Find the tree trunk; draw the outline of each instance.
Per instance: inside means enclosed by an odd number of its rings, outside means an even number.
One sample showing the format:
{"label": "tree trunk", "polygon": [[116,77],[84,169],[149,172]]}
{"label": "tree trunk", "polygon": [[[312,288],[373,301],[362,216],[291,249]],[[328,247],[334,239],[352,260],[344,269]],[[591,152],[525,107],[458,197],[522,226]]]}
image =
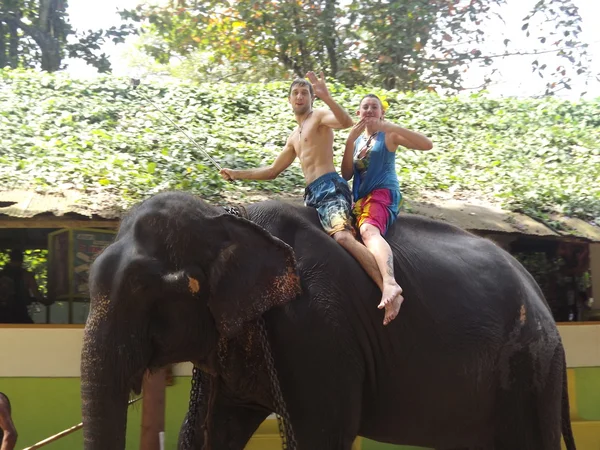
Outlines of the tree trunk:
{"label": "tree trunk", "polygon": [[42,70],[53,72],[60,69],[62,61],[62,57],[60,44],[56,34],[56,25],[62,20],[57,15],[57,11],[64,11],[64,4],[57,1],[59,0],[40,0],[39,17],[39,26],[33,26],[25,23],[17,17],[9,16],[2,17],[2,20],[9,30],[8,55],[7,59],[6,42],[0,43],[0,49],[3,45],[5,50],[1,53],[0,60],[0,67],[8,65],[13,68],[17,68],[19,61],[19,38],[18,31],[19,29],[34,40],[40,49]]}
{"label": "tree trunk", "polygon": [[59,6],[57,0],[40,0],[39,21],[41,34],[38,39],[34,37],[42,52],[42,69],[52,73],[60,69],[61,61],[60,47],[57,39],[55,27],[55,22],[57,10]]}
{"label": "tree trunk", "polygon": [[42,54],[42,70],[53,72],[59,70],[61,65],[62,59],[59,42],[52,36],[36,28],[32,27],[20,22],[19,27],[33,39],[39,47]]}
{"label": "tree trunk", "polygon": [[16,18],[5,18],[2,18],[12,31],[13,26],[16,29],[20,28],[23,32],[31,37],[37,44],[42,54],[42,70],[53,72],[59,70],[62,62],[62,58],[59,41],[47,33],[35,27],[28,25]]}
{"label": "tree trunk", "polygon": [[7,58],[6,56],[5,27],[4,23],[0,21],[0,68],[5,68],[8,64]]}
{"label": "tree trunk", "polygon": [[298,57],[292,56],[295,61],[295,66],[301,70],[296,70],[298,77],[304,77],[307,72],[312,69],[307,62],[307,54],[305,46],[305,40],[301,22],[300,21],[300,13],[297,5],[295,1],[292,1],[293,7],[292,9],[294,14],[293,21],[297,44],[298,44],[299,55]]}
{"label": "tree trunk", "polygon": [[141,430],[140,450],[160,450],[159,433],[164,432],[165,428],[166,372],[167,368],[162,368],[151,375],[148,371],[144,377],[142,391],[143,395],[142,418]]}
{"label": "tree trunk", "polygon": [[57,0],[40,0],[39,9],[39,28],[44,32],[51,36],[55,37],[54,23],[58,6]]}
{"label": "tree trunk", "polygon": [[396,81],[394,77],[386,77],[383,84],[384,85],[384,89],[388,90],[392,90],[395,89],[395,81]]}
{"label": "tree trunk", "polygon": [[48,36],[44,36],[44,38],[36,41],[40,47],[42,54],[42,69],[49,72],[53,72],[59,70],[61,65],[62,58],[61,57],[59,44],[55,39]]}
{"label": "tree trunk", "polygon": [[284,66],[293,71],[296,76],[300,78],[304,77],[305,73],[302,73],[302,69],[301,67],[296,60],[291,58],[283,52],[281,52],[279,56],[279,60],[280,59],[284,65]]}
{"label": "tree trunk", "polygon": [[323,15],[325,22],[324,31],[325,29],[324,41],[328,56],[331,72],[331,76],[336,77],[338,71],[338,67],[336,47],[335,17],[336,0],[327,0]]}
{"label": "tree trunk", "polygon": [[9,33],[10,31],[9,38],[8,61],[10,67],[14,69],[18,67],[19,62],[18,45],[19,43],[18,28],[13,21],[8,23]]}

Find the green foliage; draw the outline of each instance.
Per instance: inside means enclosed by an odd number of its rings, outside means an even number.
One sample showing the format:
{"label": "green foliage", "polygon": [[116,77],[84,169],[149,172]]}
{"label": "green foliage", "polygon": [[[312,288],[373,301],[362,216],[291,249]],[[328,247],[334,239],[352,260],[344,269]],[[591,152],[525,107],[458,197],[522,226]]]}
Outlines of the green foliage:
{"label": "green foliage", "polygon": [[[44,249],[39,250],[35,249],[36,250],[25,250],[23,253],[23,267],[33,273],[39,289],[42,295],[47,295],[47,259],[48,251]],[[9,262],[9,249],[5,250],[0,250],[0,271],[3,266]]]}
{"label": "green foliage", "polygon": [[0,68],[6,67],[39,68],[51,72],[64,68],[62,62],[65,57],[82,59],[102,72],[110,71],[110,63],[106,55],[99,53],[100,45],[109,39],[116,43],[123,42],[125,36],[133,32],[132,26],[127,24],[105,30],[78,32],[69,24],[68,9],[68,2],[64,0],[5,0],[0,3]]}
{"label": "green foliage", "polygon": [[[401,1],[355,0],[343,4],[336,0],[240,0],[233,2],[210,0],[178,0],[156,4],[142,2],[134,9],[121,12],[121,18],[139,23],[144,33],[152,37],[143,41],[143,50],[161,63],[168,63],[173,55],[193,58],[197,76],[217,80],[239,81],[270,80],[294,76],[304,76],[308,70],[322,70],[349,86],[371,82],[375,85],[404,91],[431,88],[453,91],[462,89],[462,73],[469,64],[490,65],[494,58],[522,53],[522,49],[515,49],[510,39],[505,39],[505,52],[493,55],[486,51],[485,31],[490,25],[490,18],[501,13],[506,0],[483,0],[464,2],[453,0],[405,0]],[[590,74],[590,62],[586,44],[580,43],[581,18],[572,0],[539,0],[523,21],[522,34],[542,46],[532,53],[553,53],[564,59],[564,64],[555,69],[546,83],[546,94],[562,89],[569,89],[572,77]],[[552,70],[532,56],[532,69],[543,77]]]}
{"label": "green foliage", "polygon": [[[64,74],[45,74],[0,70],[0,140],[4,146],[0,158],[0,184],[6,188],[32,188],[58,192],[71,188],[87,192],[99,204],[115,199],[124,207],[153,193],[172,188],[189,190],[213,201],[222,201],[226,195],[240,200],[257,190],[277,194],[302,194],[304,181],[297,161],[276,180],[264,182],[238,181],[232,184],[223,181],[208,159],[141,96],[142,92],[183,128],[224,167],[241,168],[271,164],[296,125],[287,98],[288,83],[250,84],[170,84],[165,82],[143,83],[134,91],[126,80],[104,76],[92,81],[71,80]],[[350,89],[338,83],[329,84],[333,97],[353,114],[365,92],[376,92],[390,103],[387,119],[430,136],[435,146],[433,152],[400,151],[397,156],[397,171],[404,192],[415,198],[424,190],[450,191],[458,195],[496,199],[512,210],[520,210],[534,216],[557,212],[600,222],[600,100],[571,102],[554,99],[492,99],[482,94],[445,98],[430,93],[401,93],[361,87]],[[348,130],[335,132],[336,164],[338,168]],[[314,106],[324,106],[318,99]]]}

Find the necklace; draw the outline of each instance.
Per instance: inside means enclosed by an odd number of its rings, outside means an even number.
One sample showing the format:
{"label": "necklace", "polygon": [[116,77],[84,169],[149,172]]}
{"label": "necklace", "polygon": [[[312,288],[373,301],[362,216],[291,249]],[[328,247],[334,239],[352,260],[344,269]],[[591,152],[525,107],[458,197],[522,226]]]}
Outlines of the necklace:
{"label": "necklace", "polygon": [[378,133],[378,131],[375,132],[368,136],[367,141],[367,142],[371,143],[370,142]]}
{"label": "necklace", "polygon": [[361,149],[358,154],[358,159],[363,159],[366,155],[370,148],[370,145],[373,139],[378,133],[379,132],[375,132],[370,135],[365,144]]}
{"label": "necklace", "polygon": [[306,121],[310,116],[313,112],[313,110],[311,110],[301,123],[299,126],[299,139],[301,136],[301,132],[302,134],[303,127]]}

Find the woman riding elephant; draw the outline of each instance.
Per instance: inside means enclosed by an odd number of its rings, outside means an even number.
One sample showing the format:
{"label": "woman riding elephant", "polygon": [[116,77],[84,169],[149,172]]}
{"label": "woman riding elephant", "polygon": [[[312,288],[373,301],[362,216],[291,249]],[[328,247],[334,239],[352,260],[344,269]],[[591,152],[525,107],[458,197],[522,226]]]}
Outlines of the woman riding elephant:
{"label": "woman riding elephant", "polygon": [[[206,438],[212,450],[242,450],[258,425],[284,401],[299,450],[349,450],[357,435],[384,442],[446,449],[465,448],[559,450],[562,431],[569,450],[575,449],[570,427],[564,350],[555,324],[537,284],[519,263],[493,243],[443,223],[405,214],[386,232],[407,299],[401,315],[387,327],[381,327],[379,311],[370,306],[380,297],[378,288],[352,256],[322,231],[314,209],[273,201],[248,205],[245,218],[234,216],[191,195],[173,192],[159,194],[138,205],[123,220],[115,241],[94,262],[90,275],[91,310],[86,324],[82,354],[82,400],[85,450],[124,450],[128,394],[132,390],[139,392],[144,371],[191,360],[201,372],[202,386],[210,386],[198,405],[193,449],[202,449]],[[282,396],[271,394],[275,372]],[[275,371],[266,363],[267,347],[272,353]],[[266,326],[268,341],[262,338],[261,318]]]}
{"label": "woman riding elephant", "polygon": [[[433,146],[431,141],[422,134],[406,129],[384,120],[385,111],[381,100],[375,94],[368,94],[361,100],[357,113],[360,119],[353,127],[347,139],[341,170],[343,178],[349,181],[353,178],[353,213],[356,219],[356,224],[364,244],[374,256],[382,275],[384,284],[389,283],[389,279],[394,280],[393,254],[390,246],[384,238],[388,229],[397,218],[402,198],[395,165],[395,155],[399,146],[417,150],[430,150]],[[399,304],[394,308],[396,315],[404,298],[401,295],[396,300]],[[387,314],[383,321],[386,326],[395,316]],[[362,133],[366,131],[367,137]]]}

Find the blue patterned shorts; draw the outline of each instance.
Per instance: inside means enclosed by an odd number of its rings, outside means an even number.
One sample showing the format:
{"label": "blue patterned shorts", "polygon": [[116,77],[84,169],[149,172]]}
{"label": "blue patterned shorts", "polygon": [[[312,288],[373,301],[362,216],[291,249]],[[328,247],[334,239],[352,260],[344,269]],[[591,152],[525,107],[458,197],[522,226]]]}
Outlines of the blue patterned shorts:
{"label": "blue patterned shorts", "polygon": [[331,236],[335,233],[346,230],[356,234],[352,223],[351,206],[352,208],[352,195],[347,182],[336,172],[330,172],[318,178],[312,182],[306,187],[304,197],[305,205],[316,209],[323,229]]}

